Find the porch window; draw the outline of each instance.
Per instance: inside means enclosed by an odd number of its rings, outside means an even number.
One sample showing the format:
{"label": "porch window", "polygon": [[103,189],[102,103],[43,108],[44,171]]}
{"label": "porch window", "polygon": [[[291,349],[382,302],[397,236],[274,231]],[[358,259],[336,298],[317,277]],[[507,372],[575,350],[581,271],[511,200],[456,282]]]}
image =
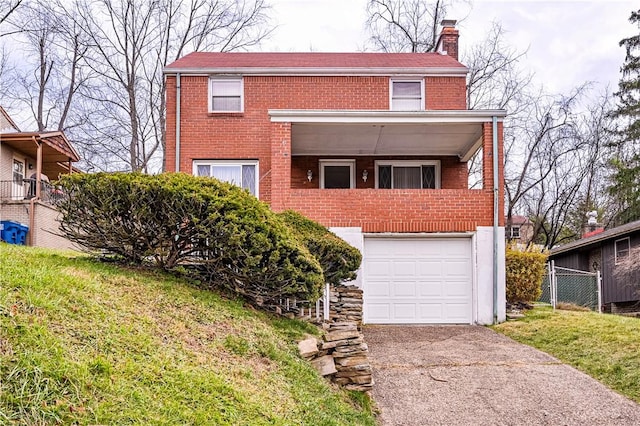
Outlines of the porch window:
{"label": "porch window", "polygon": [[422,80],[391,80],[390,85],[390,100],[391,110],[400,111],[415,111],[424,110],[424,106],[423,93],[424,93]]}
{"label": "porch window", "polygon": [[209,79],[210,101],[210,105],[209,106],[210,112],[243,112],[243,80],[241,77],[219,78],[213,77]]}
{"label": "porch window", "polygon": [[355,160],[320,160],[320,187],[327,189],[349,189],[355,187]]}
{"label": "porch window", "polygon": [[228,182],[247,190],[253,195],[258,197],[258,161],[234,161],[218,160],[214,161],[204,160],[199,160],[193,162],[193,171],[194,175],[212,177],[222,181]]}
{"label": "porch window", "polygon": [[403,161],[391,162],[382,162],[378,161],[376,164],[376,187],[382,189],[433,189],[440,188],[440,161],[407,162]]}
{"label": "porch window", "polygon": [[623,262],[629,257],[630,251],[630,238],[629,237],[621,239],[615,241],[615,263],[616,265]]}

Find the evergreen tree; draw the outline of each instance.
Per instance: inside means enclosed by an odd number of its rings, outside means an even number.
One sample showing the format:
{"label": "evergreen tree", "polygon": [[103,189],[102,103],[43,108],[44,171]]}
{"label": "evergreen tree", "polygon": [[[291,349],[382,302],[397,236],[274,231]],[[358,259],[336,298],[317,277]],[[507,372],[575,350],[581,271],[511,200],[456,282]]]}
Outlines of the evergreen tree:
{"label": "evergreen tree", "polygon": [[613,198],[617,208],[614,221],[617,225],[640,219],[640,10],[632,12],[629,21],[639,28],[638,34],[620,41],[620,45],[626,48],[626,54],[625,61],[621,69],[622,77],[619,82],[619,88],[615,94],[618,98],[618,108],[612,113],[613,117],[619,119],[620,125],[617,142],[618,154],[611,162],[614,169],[613,181],[609,191]]}

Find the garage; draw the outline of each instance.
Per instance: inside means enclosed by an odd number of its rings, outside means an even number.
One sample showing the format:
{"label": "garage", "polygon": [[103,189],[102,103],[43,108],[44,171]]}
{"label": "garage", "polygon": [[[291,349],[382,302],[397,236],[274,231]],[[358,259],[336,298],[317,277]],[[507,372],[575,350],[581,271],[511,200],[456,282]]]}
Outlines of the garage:
{"label": "garage", "polygon": [[468,236],[460,237],[380,237],[365,236],[363,272],[364,280],[364,322],[371,324],[423,324],[427,323],[440,324],[468,324],[472,322],[472,291],[473,273],[471,240]]}

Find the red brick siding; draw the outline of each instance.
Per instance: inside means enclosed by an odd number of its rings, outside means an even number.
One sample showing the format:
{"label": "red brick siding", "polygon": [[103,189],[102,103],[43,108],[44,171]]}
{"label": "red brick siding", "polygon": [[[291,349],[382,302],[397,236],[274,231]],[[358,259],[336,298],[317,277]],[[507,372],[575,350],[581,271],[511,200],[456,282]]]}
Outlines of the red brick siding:
{"label": "red brick siding", "polygon": [[[244,114],[208,114],[208,76],[181,76],[181,159],[180,170],[190,173],[193,159],[216,158],[260,158],[261,171],[269,171],[269,109],[330,109],[389,110],[389,77],[358,77],[354,76],[332,77],[292,76],[288,77],[268,76],[245,76],[244,81]],[[426,109],[466,109],[464,77],[425,77]],[[166,170],[175,171],[175,132],[176,92],[174,76],[167,76],[167,117]]]}
{"label": "red brick siding", "polygon": [[466,102],[466,81],[465,77],[425,77],[425,108],[428,110],[462,110],[467,109]]}
{"label": "red brick siding", "polygon": [[332,189],[331,189],[291,189],[288,204],[276,210],[287,208],[298,211],[326,226],[345,227],[362,227],[363,232],[454,232],[475,231],[478,226],[492,226],[493,203],[491,191],[459,189],[425,191],[421,190]]}
{"label": "red brick siding", "polygon": [[[295,209],[328,226],[361,226],[364,232],[442,232],[473,231],[478,226],[491,226],[493,214],[493,187],[491,122],[484,125],[483,190],[466,190],[467,168],[454,157],[442,157],[442,190],[374,190],[373,157],[357,158],[356,190],[318,190],[318,157],[291,157],[291,123],[270,123],[268,109],[389,109],[388,77],[245,77],[245,112],[237,114],[208,114],[208,78],[191,76],[181,78],[181,136],[180,171],[191,173],[193,159],[258,159],[260,171],[260,198],[270,203],[274,210]],[[426,77],[426,105],[428,109],[466,109],[465,78],[455,77]],[[175,171],[175,77],[167,76],[167,125],[166,170]],[[503,208],[502,141],[502,124],[499,124],[499,151],[500,177],[499,188],[500,212]],[[364,168],[370,171],[368,180],[365,184],[360,177]],[[314,178],[310,184],[305,176],[308,169],[313,170]],[[500,223],[505,223],[501,214]]]}
{"label": "red brick siding", "polygon": [[[468,186],[468,172],[466,163],[462,163],[455,157],[436,157],[432,156],[410,157],[405,156],[387,157],[360,157],[294,156],[291,161],[291,188],[305,189],[314,188],[319,188],[319,159],[326,159],[350,158],[356,160],[356,165],[355,178],[356,188],[375,188],[375,160],[440,160],[441,164],[441,188],[446,189],[466,189]],[[363,170],[368,170],[367,182],[363,182],[362,175]],[[310,183],[307,178],[307,170],[311,170],[313,174],[313,178]]]}

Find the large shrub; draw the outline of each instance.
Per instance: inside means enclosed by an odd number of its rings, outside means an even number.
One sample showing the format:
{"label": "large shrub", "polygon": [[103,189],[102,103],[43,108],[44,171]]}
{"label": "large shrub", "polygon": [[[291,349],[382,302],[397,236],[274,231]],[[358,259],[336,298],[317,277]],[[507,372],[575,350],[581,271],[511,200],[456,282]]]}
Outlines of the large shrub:
{"label": "large shrub", "polygon": [[531,248],[527,249],[520,249],[515,246],[508,246],[506,250],[506,298],[508,303],[521,303],[535,301],[540,298],[542,291],[542,283],[544,275],[547,258],[547,254],[535,251]]}
{"label": "large shrub", "polygon": [[279,214],[288,226],[292,228],[306,246],[312,255],[316,257],[323,270],[325,281],[332,284],[337,285],[344,281],[349,281],[356,278],[356,272],[361,263],[362,257],[360,251],[340,238],[323,226],[294,211],[286,211]]}
{"label": "large shrub", "polygon": [[212,179],[172,173],[152,176],[138,173],[100,173],[96,174],[77,174],[64,177],[60,183],[68,195],[59,205],[62,214],[61,229],[67,238],[94,253],[113,256],[125,262],[140,264],[147,263],[166,270],[185,269],[198,278],[212,285],[220,285],[264,304],[275,304],[283,297],[311,299],[319,296],[324,281],[320,266],[308,250],[267,206],[245,191],[233,185]]}

